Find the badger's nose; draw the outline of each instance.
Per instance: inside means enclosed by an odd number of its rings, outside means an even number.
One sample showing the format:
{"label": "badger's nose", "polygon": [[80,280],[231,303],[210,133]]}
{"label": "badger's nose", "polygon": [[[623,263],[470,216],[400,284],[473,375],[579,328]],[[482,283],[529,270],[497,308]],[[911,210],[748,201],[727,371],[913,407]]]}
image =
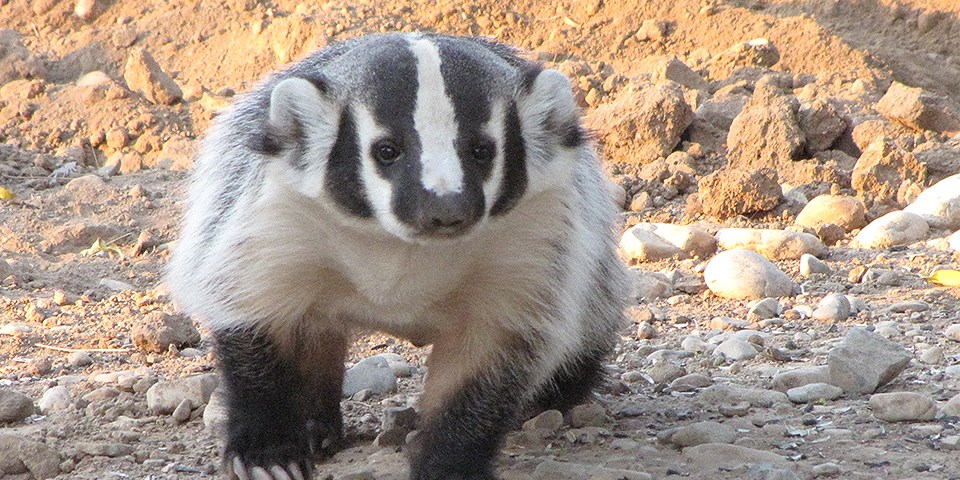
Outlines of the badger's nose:
{"label": "badger's nose", "polygon": [[416,220],[416,227],[422,234],[431,235],[451,236],[461,233],[469,228],[477,221],[482,208],[476,208],[475,202],[471,200],[470,196],[462,193],[438,196],[431,193],[427,193],[421,197],[421,203]]}

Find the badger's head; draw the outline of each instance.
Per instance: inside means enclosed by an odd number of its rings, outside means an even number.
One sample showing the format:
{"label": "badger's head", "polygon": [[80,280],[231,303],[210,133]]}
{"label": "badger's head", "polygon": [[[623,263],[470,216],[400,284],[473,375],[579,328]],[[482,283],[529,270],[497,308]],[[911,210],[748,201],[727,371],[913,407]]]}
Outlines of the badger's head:
{"label": "badger's head", "polygon": [[484,40],[435,35],[384,35],[357,41],[296,65],[272,82],[268,118],[253,146],[257,151],[280,159],[286,181],[303,194],[330,205],[344,218],[365,228],[374,225],[401,239],[419,243],[466,236],[481,224],[509,214],[520,201],[566,180],[583,144],[579,115],[566,76],[517,57],[510,49]]}

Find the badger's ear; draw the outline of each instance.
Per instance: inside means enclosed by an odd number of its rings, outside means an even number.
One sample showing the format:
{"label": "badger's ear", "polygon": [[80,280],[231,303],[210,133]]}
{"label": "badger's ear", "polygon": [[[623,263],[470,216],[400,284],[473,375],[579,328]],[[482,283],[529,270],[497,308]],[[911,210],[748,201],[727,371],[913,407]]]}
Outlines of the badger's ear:
{"label": "badger's ear", "polygon": [[326,81],[319,79],[308,79],[293,77],[280,81],[273,89],[270,96],[268,116],[259,134],[253,139],[252,149],[270,155],[277,155],[293,147],[302,146],[309,138],[320,139],[336,134],[339,110],[328,94]]}
{"label": "badger's ear", "polygon": [[537,127],[542,132],[553,135],[556,140],[566,147],[577,147],[583,142],[583,132],[580,122],[580,114],[579,109],[574,99],[571,84],[567,76],[556,70],[544,69],[535,69],[527,72],[525,80],[525,92],[520,101],[520,114],[526,124]]}

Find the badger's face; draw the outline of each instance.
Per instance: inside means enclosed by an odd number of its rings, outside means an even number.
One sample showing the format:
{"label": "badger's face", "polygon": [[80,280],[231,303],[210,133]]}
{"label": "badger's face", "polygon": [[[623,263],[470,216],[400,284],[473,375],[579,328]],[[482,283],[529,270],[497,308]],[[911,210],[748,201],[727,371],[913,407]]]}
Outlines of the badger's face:
{"label": "badger's face", "polygon": [[578,114],[567,79],[558,72],[545,70],[480,41],[446,36],[394,35],[356,46],[324,64],[318,71],[297,66],[273,88],[262,151],[286,157],[286,177],[302,193],[333,205],[347,217],[368,224],[372,221],[396,237],[417,243],[464,237],[486,221],[508,214],[524,197],[543,190],[567,175],[582,141]]}

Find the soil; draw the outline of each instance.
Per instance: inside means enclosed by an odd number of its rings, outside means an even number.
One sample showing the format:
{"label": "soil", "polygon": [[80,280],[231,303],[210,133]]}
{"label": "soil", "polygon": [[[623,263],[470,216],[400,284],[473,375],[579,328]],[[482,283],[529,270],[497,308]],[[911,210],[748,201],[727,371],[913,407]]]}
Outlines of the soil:
{"label": "soil", "polygon": [[[207,332],[194,355],[137,351],[130,333],[151,312],[175,313],[161,276],[176,234],[192,152],[218,110],[269,72],[332,42],[370,32],[427,31],[489,36],[514,45],[571,76],[587,117],[643,80],[651,59],[675,55],[709,82],[708,95],[730,86],[751,89],[759,74],[736,72],[715,59],[737,43],[766,37],[778,49],[779,61],[763,71],[792,77],[797,96],[830,99],[846,119],[880,118],[873,107],[894,80],[954,102],[960,95],[960,4],[952,0],[626,0],[479,2],[334,1],[305,3],[283,0],[104,1],[0,0],[0,28],[17,32],[0,39],[0,185],[15,197],[0,202],[0,326],[17,327],[0,335],[0,384],[38,400],[51,385],[67,385],[76,400],[101,386],[97,374],[137,369],[142,378],[172,379],[215,370]],[[712,419],[736,426],[740,445],[781,454],[798,478],[813,478],[818,464],[836,463],[841,478],[960,478],[960,460],[939,439],[960,433],[956,416],[915,423],[888,423],[871,415],[866,396],[850,396],[823,403],[753,407],[730,417],[692,393],[667,392],[662,383],[620,380],[622,373],[650,370],[643,357],[659,348],[679,349],[680,340],[696,331],[708,335],[713,317],[747,318],[746,302],[719,298],[706,291],[680,292],[636,309],[657,331],[653,338],[627,325],[609,366],[611,381],[594,397],[608,415],[598,428],[564,428],[545,439],[518,432],[511,434],[499,464],[505,478],[528,478],[544,459],[646,472],[654,478],[785,478],[747,467],[708,468],[656,439],[659,431]],[[850,248],[850,233],[824,257],[835,273],[803,280],[804,294],[780,300],[787,306],[811,305],[831,291],[859,295],[872,309],[835,324],[793,318],[764,327],[766,351],[792,350],[787,357],[768,354],[730,364],[707,355],[684,360],[685,371],[703,373],[717,382],[769,389],[773,373],[800,366],[824,364],[830,348],[852,327],[895,321],[900,333],[893,339],[918,355],[932,346],[943,347],[944,359],[933,365],[916,360],[882,391],[918,391],[941,403],[960,393],[960,378],[944,375],[945,367],[960,364],[960,342],[946,340],[941,332],[957,319],[958,292],[923,280],[937,266],[957,267],[958,257],[936,240],[882,251]],[[203,426],[201,405],[184,424],[150,413],[142,390],[120,386],[119,396],[106,402],[77,401],[74,409],[1,425],[0,432],[47,444],[59,454],[60,478],[96,479],[115,478],[185,479],[214,477],[219,462],[217,437]],[[400,381],[399,392],[343,403],[352,446],[319,466],[319,477],[405,479],[404,449],[373,446],[383,407],[413,403],[423,379],[422,371]],[[624,225],[639,221],[704,222],[713,230],[722,226],[785,228],[797,213],[788,209],[719,221],[690,209],[697,179],[726,165],[724,148],[695,144],[687,137],[675,148],[695,158],[686,183],[649,192],[655,208],[624,214]],[[144,47],[182,90],[183,100],[171,105],[155,104],[125,86],[124,71],[129,53]],[[666,160],[632,158],[629,150],[603,146],[604,131],[595,132],[613,178],[631,194],[641,192],[646,165]],[[430,350],[376,334],[357,339],[350,361],[391,351],[420,366]],[[887,123],[883,132],[908,148],[957,147],[947,136]],[[642,264],[643,269],[701,279],[702,260]],[[893,284],[860,284],[848,272],[865,266],[901,272]],[[90,453],[89,444],[128,444],[134,452],[115,456]],[[923,312],[892,313],[887,306],[905,300],[923,300],[931,307]],[[92,365],[78,366],[67,349],[90,350]],[[797,262],[777,262],[786,273],[799,280]],[[119,249],[88,252],[97,239]],[[845,183],[811,188],[850,190],[848,169]],[[0,478],[31,479],[30,473],[0,473]],[[74,13],[81,5],[93,6],[85,19]],[[927,187],[932,179],[913,179]]]}

